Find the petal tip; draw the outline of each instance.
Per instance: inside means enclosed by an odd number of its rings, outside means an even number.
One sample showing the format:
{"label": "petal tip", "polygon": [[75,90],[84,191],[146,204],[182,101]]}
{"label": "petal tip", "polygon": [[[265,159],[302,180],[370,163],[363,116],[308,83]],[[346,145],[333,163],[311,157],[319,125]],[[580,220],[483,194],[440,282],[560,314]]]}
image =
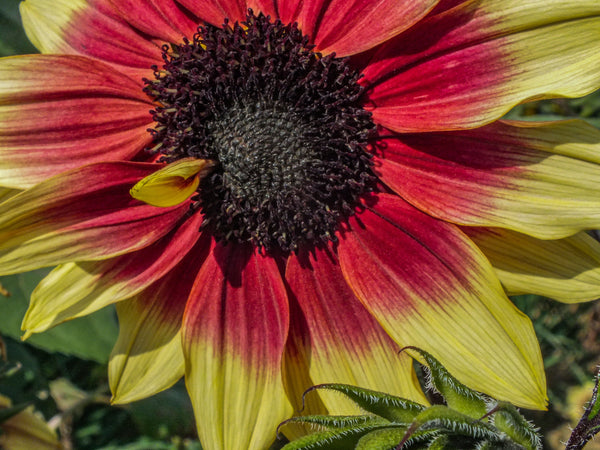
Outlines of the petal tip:
{"label": "petal tip", "polygon": [[153,206],[162,207],[170,207],[178,205],[187,200],[197,189],[201,179],[210,173],[216,164],[214,160],[191,158],[185,158],[172,163],[160,169],[136,183],[130,190],[131,197]]}

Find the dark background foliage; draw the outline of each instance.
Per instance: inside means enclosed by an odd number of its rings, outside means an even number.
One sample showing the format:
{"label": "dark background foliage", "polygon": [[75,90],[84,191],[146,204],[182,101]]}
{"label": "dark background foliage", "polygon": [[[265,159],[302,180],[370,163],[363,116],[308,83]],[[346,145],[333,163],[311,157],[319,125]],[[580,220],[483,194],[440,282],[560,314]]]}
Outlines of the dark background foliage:
{"label": "dark background foliage", "polygon": [[[118,333],[114,308],[107,308],[85,318],[77,319],[22,342],[20,324],[28,303],[29,294],[47,270],[0,278],[0,283],[10,293],[10,297],[0,295],[0,334],[6,345],[7,363],[0,362],[0,367],[20,367],[12,376],[0,380],[0,393],[11,398],[13,403],[32,402],[47,420],[57,423],[64,447],[84,450],[107,449],[201,449],[196,439],[190,402],[182,382],[169,390],[153,397],[124,407],[111,406],[107,380],[107,360]],[[550,404],[548,412],[523,412],[541,428],[546,449],[562,448],[591,394],[592,380],[596,365],[600,362],[600,303],[594,302],[577,305],[567,305],[531,295],[514,298],[516,305],[531,317],[540,340],[548,377]],[[552,120],[578,116],[600,128],[600,92],[581,99],[545,101],[521,105],[510,112],[509,117],[527,120]],[[0,56],[36,52],[23,33],[18,12],[18,0],[0,0]],[[590,443],[586,449],[600,449],[598,443]]]}

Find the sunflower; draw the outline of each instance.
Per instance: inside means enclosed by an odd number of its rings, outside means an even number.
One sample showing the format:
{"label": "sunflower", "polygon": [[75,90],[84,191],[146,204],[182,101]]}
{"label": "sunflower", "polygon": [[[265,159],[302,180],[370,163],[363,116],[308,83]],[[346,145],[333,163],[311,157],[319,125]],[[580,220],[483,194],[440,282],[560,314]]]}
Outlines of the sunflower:
{"label": "sunflower", "polygon": [[[376,2],[336,0],[26,0],[20,4],[25,31],[42,54],[0,59],[0,183],[4,200],[0,205],[0,274],[9,274],[57,265],[35,290],[23,326],[26,336],[115,303],[121,330],[108,367],[114,403],[130,402],[166,389],[183,376],[194,407],[201,442],[208,449],[264,449],[274,437],[275,426],[298,408],[303,389],[322,382],[348,383],[425,402],[415,376],[410,352],[397,354],[407,344],[428,351],[469,387],[528,408],[545,408],[545,378],[538,344],[530,321],[512,305],[506,294],[529,292],[575,302],[600,297],[600,245],[582,230],[600,227],[600,132],[582,122],[526,123],[499,119],[515,105],[526,100],[588,94],[600,85],[600,2],[593,0],[381,0]],[[323,395],[308,406],[314,411],[345,411],[348,407],[339,397]]]}

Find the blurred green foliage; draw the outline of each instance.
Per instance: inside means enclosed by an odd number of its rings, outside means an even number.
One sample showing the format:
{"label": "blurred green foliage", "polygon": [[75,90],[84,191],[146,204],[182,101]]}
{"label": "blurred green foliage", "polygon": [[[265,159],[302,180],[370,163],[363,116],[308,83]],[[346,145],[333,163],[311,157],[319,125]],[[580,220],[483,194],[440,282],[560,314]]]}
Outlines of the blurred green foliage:
{"label": "blurred green foliage", "polygon": [[2,30],[0,34],[0,56],[19,54],[35,53],[36,50],[26,37],[20,22],[20,17],[18,11],[18,5],[21,0],[0,0],[0,30]]}
{"label": "blurred green foliage", "polygon": [[[105,364],[116,339],[118,328],[114,313],[111,308],[106,308],[91,315],[71,321],[38,335],[34,335],[27,341],[32,345],[50,352],[60,352]],[[10,292],[10,297],[0,297],[0,335],[7,336],[17,339],[23,334],[20,328],[20,324],[27,308],[32,290],[49,270],[40,270],[32,272],[3,277],[1,281],[3,288]]]}
{"label": "blurred green foliage", "polygon": [[389,450],[393,448],[405,450],[493,450],[541,450],[541,443],[536,428],[523,417],[515,407],[507,403],[497,401],[473,390],[462,384],[431,355],[414,347],[408,347],[420,354],[426,367],[428,392],[433,392],[445,400],[445,404],[424,405],[400,397],[343,384],[324,384],[316,386],[305,393],[304,397],[316,390],[331,390],[343,395],[354,403],[363,414],[344,416],[326,415],[305,415],[293,417],[279,427],[284,429],[289,422],[317,426],[315,431],[290,442],[282,450],[352,449],[359,450]]}

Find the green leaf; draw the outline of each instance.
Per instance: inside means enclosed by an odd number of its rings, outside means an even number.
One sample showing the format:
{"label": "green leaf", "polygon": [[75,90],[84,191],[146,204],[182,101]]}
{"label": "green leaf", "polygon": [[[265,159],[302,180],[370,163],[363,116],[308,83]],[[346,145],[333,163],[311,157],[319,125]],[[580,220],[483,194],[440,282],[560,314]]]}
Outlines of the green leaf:
{"label": "green leaf", "polygon": [[406,432],[406,427],[400,427],[398,428],[387,428],[373,431],[360,438],[354,450],[388,450],[395,447],[400,443]]}
{"label": "green leaf", "polygon": [[415,402],[388,394],[344,384],[322,384],[311,388],[305,392],[304,396],[313,390],[323,389],[332,390],[342,393],[353,401],[364,410],[368,412],[384,418],[391,422],[400,423],[411,423],[416,416],[426,407]]}
{"label": "green leaf", "polygon": [[493,415],[493,423],[498,429],[503,432],[515,442],[528,450],[537,450],[542,448],[541,442],[535,427],[521,415],[515,407],[508,403],[502,402],[495,408],[496,411]]}
{"label": "green leaf", "polygon": [[450,440],[448,436],[446,435],[440,435],[433,439],[432,439],[427,448],[427,450],[444,450],[448,449],[450,444]]}
{"label": "green leaf", "polygon": [[501,440],[500,434],[490,425],[486,422],[475,420],[471,417],[467,415],[443,405],[433,405],[418,415],[411,427],[416,431],[425,429],[430,430],[434,429],[440,431],[444,431],[476,439],[483,439],[495,441]]}
{"label": "green leaf", "polygon": [[347,450],[355,448],[361,437],[372,431],[389,425],[374,424],[370,426],[362,426],[319,432],[304,436],[285,445],[281,450]]}
{"label": "green leaf", "polygon": [[[414,347],[407,347],[419,354],[427,366],[430,387],[442,393],[448,405],[435,405],[428,407],[392,395],[344,384],[326,384],[315,386],[306,391],[304,395],[315,390],[325,389],[339,392],[353,401],[369,414],[360,416],[338,416],[316,415],[293,418],[281,424],[294,423],[310,424],[324,430],[301,438],[286,445],[283,450],[337,449],[376,450],[404,449],[409,450],[492,450],[539,450],[540,442],[535,428],[510,404],[499,403],[490,411],[491,399],[468,388],[459,382],[431,355]],[[498,423],[491,423],[492,416]]]}
{"label": "green leaf", "polygon": [[[85,317],[75,319],[60,325],[39,335],[35,335],[28,339],[27,343],[50,352],[59,352],[102,363],[106,363],[118,334],[118,328],[114,308],[109,307]],[[3,277],[0,281],[3,287],[10,292],[11,297],[0,297],[0,334],[19,339],[22,335],[20,325],[28,305],[31,293],[40,280],[48,273],[48,268],[31,272]]]}
{"label": "green leaf", "polygon": [[597,417],[600,412],[600,400],[597,394],[598,389],[598,385],[600,381],[600,371],[596,377],[595,383],[594,394],[593,394],[587,409],[590,411],[587,415],[587,421],[595,421]]}
{"label": "green leaf", "polygon": [[20,0],[0,0],[0,30],[3,30],[0,34],[0,56],[6,56],[20,54],[37,53],[37,51],[29,41],[22,27],[18,7]]}
{"label": "green leaf", "polygon": [[331,431],[360,427],[376,425],[388,425],[390,421],[374,416],[366,415],[358,416],[354,415],[348,416],[320,415],[308,415],[306,416],[302,416],[294,417],[283,422],[280,426],[283,426],[289,423],[298,423],[314,425],[331,430]]}
{"label": "green leaf", "polygon": [[195,426],[193,410],[190,399],[183,382],[180,382],[171,388],[139,401],[130,404],[125,407],[130,414],[133,420],[142,434],[158,439],[164,439],[170,436],[181,435],[179,436],[193,435]]}
{"label": "green leaf", "polygon": [[428,384],[442,395],[449,407],[464,414],[476,419],[481,418],[487,414],[487,409],[486,402],[483,396],[462,384],[453,376],[431,355],[424,351],[414,347],[405,347],[420,354],[427,364],[429,371],[429,375]]}

